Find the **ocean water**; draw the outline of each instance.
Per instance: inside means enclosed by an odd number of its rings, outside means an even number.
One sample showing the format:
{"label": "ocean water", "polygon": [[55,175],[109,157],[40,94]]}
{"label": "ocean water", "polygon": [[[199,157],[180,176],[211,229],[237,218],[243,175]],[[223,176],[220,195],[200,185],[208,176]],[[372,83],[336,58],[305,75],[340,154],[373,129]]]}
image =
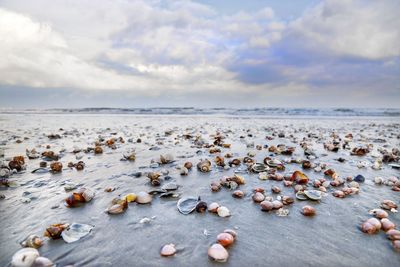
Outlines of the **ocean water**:
{"label": "ocean water", "polygon": [[[8,266],[12,256],[20,247],[19,242],[29,234],[41,235],[49,224],[64,222],[76,222],[96,225],[90,235],[74,243],[67,244],[62,240],[48,240],[39,250],[42,255],[51,259],[59,266],[70,264],[77,266],[305,266],[400,266],[400,253],[394,251],[383,232],[370,236],[360,232],[359,225],[370,216],[368,210],[379,207],[380,200],[389,199],[400,202],[399,192],[394,192],[387,186],[377,186],[372,181],[375,176],[387,177],[400,175],[399,171],[384,164],[382,171],[368,168],[358,169],[357,162],[364,161],[371,165],[375,159],[369,154],[363,157],[350,156],[349,151],[341,149],[336,153],[324,150],[323,142],[330,140],[333,132],[342,137],[350,132],[355,136],[351,146],[373,144],[374,152],[379,148],[400,148],[400,120],[398,116],[382,116],[370,111],[367,116],[332,116],[311,116],[304,118],[287,114],[270,117],[248,116],[253,114],[262,115],[260,111],[238,111],[242,116],[233,116],[226,110],[211,114],[190,110],[188,115],[179,110],[178,115],[84,114],[90,111],[75,111],[68,114],[48,111],[44,114],[0,114],[0,148],[5,150],[5,158],[25,154],[26,148],[44,151],[47,144],[56,152],[62,151],[63,172],[59,174],[34,174],[30,172],[39,166],[40,159],[27,160],[27,170],[9,178],[18,183],[18,187],[0,188],[6,198],[0,201],[1,226],[0,266]],[[180,176],[176,166],[190,160],[194,165],[201,159],[213,159],[216,155],[209,154],[208,149],[195,147],[190,140],[181,137],[185,134],[200,135],[209,143],[217,131],[226,136],[225,142],[232,144],[231,149],[222,148],[222,155],[230,151],[236,157],[243,157],[250,151],[256,151],[255,159],[259,162],[272,154],[265,149],[258,151],[250,144],[271,145],[285,144],[296,147],[293,158],[305,158],[299,143],[304,139],[312,145],[318,157],[311,162],[326,164],[337,171],[341,177],[364,175],[367,181],[361,185],[359,194],[342,199],[334,198],[331,193],[334,189],[329,187],[327,195],[319,202],[297,201],[288,207],[290,214],[286,217],[279,217],[273,212],[263,212],[251,199],[253,187],[263,187],[269,196],[278,197],[271,193],[271,187],[276,185],[282,189],[282,195],[294,196],[293,187],[283,187],[282,182],[258,179],[256,174],[243,173],[246,183],[239,188],[246,193],[243,199],[232,198],[232,191],[224,188],[216,194],[210,191],[209,183],[233,174],[236,168],[225,170],[213,166],[211,173],[200,173],[195,168],[186,176]],[[221,218],[212,213],[181,215],[176,208],[177,199],[163,199],[155,196],[150,206],[131,203],[125,213],[113,217],[104,212],[113,198],[132,192],[154,190],[145,176],[136,179],[132,174],[137,171],[156,171],[161,169],[169,170],[169,176],[181,186],[178,190],[183,196],[199,196],[208,203],[217,202],[229,208],[232,217]],[[83,160],[87,167],[82,171],[66,168],[68,161],[77,162],[72,149],[92,147],[98,137],[123,137],[126,142],[118,145],[116,149],[105,148],[102,155],[85,154]],[[209,246],[215,242],[217,234],[228,228],[234,228],[238,234],[237,241],[228,249],[230,256],[226,263],[218,264],[208,259],[207,252]],[[66,181],[80,184],[95,191],[97,195],[91,202],[76,208],[66,208],[63,201],[70,193],[64,192],[63,185]],[[174,155],[176,162],[157,169],[149,168],[150,161],[166,153]],[[175,243],[179,252],[171,258],[164,258],[159,255],[161,247],[169,243]],[[311,205],[317,209],[317,215],[311,218],[303,216],[300,212],[303,205]],[[136,149],[136,162],[128,162],[119,160],[127,149]],[[323,173],[304,170],[311,180],[324,177]],[[302,168],[297,164],[287,164],[283,175]],[[400,226],[400,213],[390,213],[389,219]],[[52,133],[58,133],[63,138],[52,140],[46,137]],[[32,197],[31,203],[21,203],[22,196]],[[153,218],[149,224],[138,223],[144,217]],[[103,190],[111,185],[117,189],[108,193]],[[272,155],[276,159],[284,160],[288,156]],[[347,159],[343,164],[335,160],[340,157]],[[277,133],[285,133],[285,137],[279,138]],[[172,131],[172,135],[165,135],[165,131]],[[138,137],[142,142],[136,143]]]}

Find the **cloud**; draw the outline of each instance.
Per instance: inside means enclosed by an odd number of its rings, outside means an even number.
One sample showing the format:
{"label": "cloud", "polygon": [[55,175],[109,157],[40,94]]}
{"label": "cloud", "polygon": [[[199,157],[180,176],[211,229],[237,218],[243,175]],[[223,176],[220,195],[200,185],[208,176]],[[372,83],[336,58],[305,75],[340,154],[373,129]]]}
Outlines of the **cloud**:
{"label": "cloud", "polygon": [[301,95],[307,98],[314,95],[323,98],[335,95],[335,89],[347,88],[346,93],[356,96],[361,89],[368,96],[376,98],[379,90],[395,96],[400,84],[400,23],[399,18],[400,2],[392,0],[371,1],[361,0],[327,0],[305,11],[301,17],[291,20],[277,17],[272,9],[268,7],[252,12],[241,11],[228,15],[219,13],[210,6],[186,0],[157,0],[145,1],[137,0],[61,1],[41,0],[30,2],[19,0],[2,0],[0,11],[0,53],[7,56],[0,57],[0,86],[6,86],[8,91],[19,86],[36,89],[40,88],[67,93],[71,90],[97,95],[99,91],[112,96],[112,91],[138,98],[189,99],[206,101],[201,95],[220,96],[223,101],[238,101],[242,104],[255,102],[254,95],[259,96],[259,103],[272,96],[277,104],[295,100]]}

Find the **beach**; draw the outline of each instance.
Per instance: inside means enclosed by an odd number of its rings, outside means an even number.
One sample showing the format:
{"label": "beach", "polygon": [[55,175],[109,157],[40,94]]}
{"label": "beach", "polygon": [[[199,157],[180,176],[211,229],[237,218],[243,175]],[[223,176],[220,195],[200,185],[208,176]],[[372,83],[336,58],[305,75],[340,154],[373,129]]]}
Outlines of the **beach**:
{"label": "beach", "polygon": [[[308,116],[284,116],[209,114],[160,115],[156,114],[88,114],[82,113],[64,114],[0,114],[0,148],[4,153],[2,160],[5,164],[16,156],[24,156],[24,167],[7,178],[8,185],[3,184],[0,192],[5,198],[0,200],[1,226],[0,266],[9,266],[12,257],[21,247],[20,242],[33,233],[43,238],[43,245],[38,249],[41,255],[50,259],[59,266],[124,266],[211,266],[217,265],[234,266],[399,266],[400,256],[382,230],[375,234],[369,235],[360,230],[362,223],[372,217],[369,211],[380,207],[382,200],[391,200],[400,205],[400,192],[393,190],[394,184],[386,185],[386,180],[399,178],[400,171],[388,164],[399,164],[398,159],[374,165],[383,155],[381,151],[386,150],[389,154],[400,147],[400,120],[398,116]],[[114,198],[122,198],[130,193],[149,192],[173,181],[179,186],[172,197],[161,197],[155,193],[150,204],[128,203],[128,207],[120,214],[110,214],[106,212]],[[66,243],[62,238],[54,240],[42,236],[47,227],[58,223],[80,223],[94,226],[88,235],[72,243]],[[230,216],[222,217],[207,211],[201,213],[194,211],[186,216],[177,209],[177,201],[186,197],[199,197],[208,204],[215,202],[230,209]],[[235,242],[227,248],[229,259],[224,263],[214,262],[207,254],[209,247],[216,242],[216,236],[226,229],[233,229],[237,234]],[[278,201],[283,196],[291,197],[295,201],[283,207],[290,213],[279,217],[276,210],[265,212],[252,199],[255,187],[265,189],[264,195]],[[251,172],[251,165],[243,162],[244,157],[249,157],[253,163],[264,163],[264,158],[269,157],[282,163],[284,170],[275,171],[285,179],[259,179],[259,173]],[[304,173],[309,179],[302,190],[316,190],[321,192],[321,199],[317,201],[296,199],[295,183],[287,186],[283,183],[295,170]],[[58,161],[63,165],[61,172],[54,173],[48,168],[33,173],[43,159],[43,151],[52,151],[59,155]],[[79,188],[88,188],[95,193],[93,199],[76,207],[68,207],[64,200]],[[236,174],[244,178],[245,182],[232,189],[222,186],[218,192],[213,192],[209,185]],[[358,191],[343,198],[334,197],[333,192],[347,187],[358,174],[366,178],[360,181]],[[323,178],[330,182],[339,178],[344,182],[336,186],[328,185],[325,193],[312,185],[314,180]],[[161,247],[172,242],[177,250],[173,257],[160,256]],[[210,172],[202,172],[195,167],[202,160],[210,160]],[[399,229],[400,215],[393,208],[388,217]],[[315,208],[316,214],[310,217],[302,214],[302,208],[305,204]],[[159,173],[159,186],[152,185],[147,173]],[[368,147],[369,151],[363,155],[352,155],[353,148]],[[40,157],[28,160],[26,150],[35,148]],[[184,162],[190,162],[194,165],[185,176],[181,174]],[[292,154],[274,150],[270,147],[294,147]],[[160,155],[172,155],[173,160],[159,165]],[[224,157],[225,167],[217,166],[215,156]],[[84,161],[83,171],[67,164]],[[236,189],[245,193],[241,199],[231,195]],[[328,147],[335,140],[340,143],[336,152]],[[65,185],[76,185],[76,189],[66,192]],[[241,159],[240,165],[227,164],[234,159]],[[102,147],[102,153],[95,154],[93,149],[97,146]],[[275,185],[282,191],[276,194],[270,190]],[[323,174],[329,169],[334,170],[335,176]],[[304,160],[311,164],[311,168],[303,168]],[[375,177],[381,177],[384,184],[377,184]],[[305,153],[304,142],[312,153]],[[135,156],[131,161],[126,159],[131,153]],[[214,143],[220,135],[223,141]],[[106,142],[113,139],[113,145]]]}

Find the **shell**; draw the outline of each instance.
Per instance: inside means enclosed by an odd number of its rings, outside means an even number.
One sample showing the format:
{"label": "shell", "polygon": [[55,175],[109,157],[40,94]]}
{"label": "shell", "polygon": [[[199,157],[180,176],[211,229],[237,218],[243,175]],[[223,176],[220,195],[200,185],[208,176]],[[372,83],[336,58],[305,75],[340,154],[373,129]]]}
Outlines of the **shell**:
{"label": "shell", "polygon": [[258,192],[256,192],[252,197],[253,201],[257,203],[258,203],[262,202],[265,198],[265,197],[262,193]]}
{"label": "shell", "polygon": [[400,231],[395,229],[391,229],[387,231],[386,234],[388,239],[393,240],[400,240]]}
{"label": "shell", "polygon": [[309,179],[305,174],[300,171],[297,171],[293,172],[293,173],[291,177],[291,181],[296,181],[297,184],[307,184],[309,180]]}
{"label": "shell", "polygon": [[32,266],[30,267],[52,267],[56,266],[50,259],[43,257],[37,257],[34,262]]}
{"label": "shell", "polygon": [[192,167],[194,165],[190,162],[185,162],[184,165],[184,167],[188,169],[189,171]]}
{"label": "shell", "polygon": [[25,248],[18,250],[13,256],[11,262],[11,266],[16,267],[31,267],[36,259],[37,258],[39,257],[39,253],[37,249],[33,248]]}
{"label": "shell", "polygon": [[165,164],[166,164],[170,163],[174,161],[174,159],[173,155],[169,154],[164,154],[166,155],[160,155],[160,163]]}
{"label": "shell", "polygon": [[372,209],[374,210],[370,210],[369,213],[370,214],[374,216],[379,219],[386,218],[388,217],[388,213],[382,209]]}
{"label": "shell", "polygon": [[115,204],[113,205],[112,205],[105,211],[109,214],[115,215],[116,214],[120,214],[124,212],[125,210],[124,206],[120,204]]}
{"label": "shell", "polygon": [[315,210],[316,209],[310,206],[307,205],[303,207],[301,213],[305,216],[314,216],[316,212]]}
{"label": "shell", "polygon": [[53,173],[57,173],[62,171],[63,166],[61,162],[59,162],[55,161],[57,162],[53,162],[50,164],[50,168]]}
{"label": "shell", "polygon": [[261,163],[256,163],[252,165],[251,169],[253,172],[258,173],[265,172],[269,170],[269,167],[268,166]]}
{"label": "shell", "polygon": [[213,244],[208,250],[208,256],[213,260],[217,262],[225,262],[228,260],[229,256],[229,254],[227,250],[220,244]]}
{"label": "shell", "polygon": [[237,190],[233,192],[232,195],[233,197],[238,198],[243,198],[244,196],[244,195],[243,191],[239,190]]}
{"label": "shell", "polygon": [[162,247],[160,252],[161,256],[162,256],[166,257],[175,255],[176,251],[175,245],[171,243],[172,244],[167,244]]}
{"label": "shell", "polygon": [[386,232],[387,231],[392,230],[390,229],[395,229],[396,225],[393,222],[386,218],[383,218],[382,220],[381,218],[382,230]]}
{"label": "shell", "polygon": [[270,201],[265,200],[260,203],[261,209],[263,211],[269,211],[273,210],[274,206],[272,202]]}
{"label": "shell", "polygon": [[126,195],[125,194],[124,200],[125,198],[127,202],[130,203],[135,201],[137,197],[138,196],[134,193],[130,193]]}
{"label": "shell", "polygon": [[211,162],[208,160],[203,160],[201,161],[197,164],[197,166],[198,170],[202,172],[210,172],[211,170]]}
{"label": "shell", "polygon": [[298,191],[296,194],[296,198],[299,200],[307,200],[308,198],[303,191]]}
{"label": "shell", "polygon": [[171,183],[168,183],[162,186],[161,189],[166,190],[174,190],[178,189],[179,186],[175,183],[173,182],[169,182]]}
{"label": "shell", "polygon": [[381,203],[381,208],[388,210],[395,209],[397,208],[397,204],[393,201],[389,200],[383,200]]}
{"label": "shell", "polygon": [[193,197],[185,197],[187,198],[182,198],[178,200],[177,205],[179,212],[185,215],[187,215],[194,211],[199,201],[199,198]]}
{"label": "shell", "polygon": [[152,202],[152,196],[146,192],[142,191],[138,193],[136,197],[136,203],[141,204],[147,204]]}
{"label": "shell", "polygon": [[207,203],[203,201],[199,201],[196,206],[196,210],[198,213],[202,213],[206,211],[207,209]]}
{"label": "shell", "polygon": [[392,245],[394,249],[398,252],[400,252],[400,240],[394,240],[393,242],[392,240]]}
{"label": "shell", "polygon": [[227,217],[231,216],[230,212],[228,208],[224,206],[220,206],[217,210],[218,216],[223,217]]}
{"label": "shell", "polygon": [[322,192],[317,190],[305,190],[304,193],[309,199],[316,201],[321,199],[322,197]]}
{"label": "shell", "polygon": [[218,203],[215,202],[211,203],[208,207],[208,211],[210,212],[217,213],[217,211],[220,206]]}
{"label": "shell", "polygon": [[232,235],[235,240],[236,240],[237,236],[237,232],[232,229],[226,229],[225,228],[224,233],[228,233]]}
{"label": "shell", "polygon": [[234,241],[234,237],[229,233],[223,232],[225,233],[222,233],[218,234],[217,239],[218,243],[225,247],[230,246]]}
{"label": "shell", "polygon": [[283,203],[277,200],[273,200],[275,201],[272,201],[273,207],[275,209],[279,209],[283,207]]}
{"label": "shell", "polygon": [[28,237],[23,240],[25,241],[20,242],[21,246],[23,247],[27,247],[36,248],[36,249],[42,246],[43,242],[43,241],[39,236],[35,235],[29,235]]}
{"label": "shell", "polygon": [[180,175],[188,175],[189,170],[185,167],[181,167],[180,170]]}
{"label": "shell", "polygon": [[61,234],[62,237],[65,242],[70,243],[77,241],[82,238],[89,234],[94,227],[94,226],[86,224],[72,223],[68,228],[64,230]]}
{"label": "shell", "polygon": [[68,224],[53,224],[46,228],[44,235],[45,236],[49,237],[53,239],[57,239],[61,238],[61,233],[70,225]]}

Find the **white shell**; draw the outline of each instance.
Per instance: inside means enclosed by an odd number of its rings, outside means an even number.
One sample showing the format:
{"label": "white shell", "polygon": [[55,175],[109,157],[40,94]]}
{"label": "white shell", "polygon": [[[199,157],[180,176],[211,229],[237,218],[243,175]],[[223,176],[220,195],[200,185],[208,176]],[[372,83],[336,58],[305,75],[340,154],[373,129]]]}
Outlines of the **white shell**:
{"label": "white shell", "polygon": [[227,250],[220,244],[213,244],[208,250],[208,256],[212,259],[217,262],[225,262],[228,260],[229,254]]}
{"label": "white shell", "polygon": [[65,242],[70,243],[77,241],[90,233],[94,226],[85,224],[73,223],[60,234]]}
{"label": "white shell", "polygon": [[211,203],[208,207],[208,211],[211,212],[216,213],[218,209],[220,206],[218,203],[215,202]]}
{"label": "white shell", "polygon": [[229,217],[231,215],[229,209],[227,207],[223,206],[222,206],[218,208],[217,211],[218,215],[221,217]]}
{"label": "white shell", "polygon": [[13,256],[11,262],[11,266],[16,267],[30,267],[34,264],[35,259],[39,257],[39,253],[37,249],[31,248],[25,248],[18,250]]}
{"label": "white shell", "polygon": [[135,201],[140,204],[146,204],[151,202],[152,200],[152,196],[146,192],[142,191],[138,193]]}

